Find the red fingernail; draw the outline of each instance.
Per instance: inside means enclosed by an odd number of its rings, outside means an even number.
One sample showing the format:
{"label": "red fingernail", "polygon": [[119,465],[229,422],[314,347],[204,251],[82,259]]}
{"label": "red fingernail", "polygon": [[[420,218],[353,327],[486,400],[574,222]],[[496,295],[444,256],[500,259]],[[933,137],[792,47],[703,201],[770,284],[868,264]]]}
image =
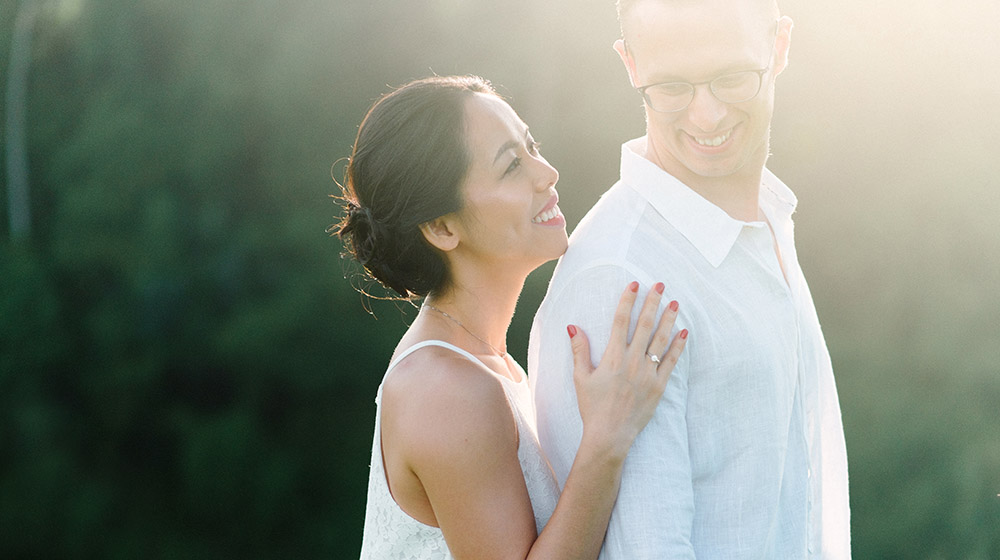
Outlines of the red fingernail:
{"label": "red fingernail", "polygon": [[634,293],[638,291],[638,289],[639,285],[637,281],[633,281],[629,286],[629,290]]}
{"label": "red fingernail", "polygon": [[684,330],[680,331],[679,336],[681,339],[686,339],[688,336],[688,331],[687,329],[682,329]]}
{"label": "red fingernail", "polygon": [[664,290],[664,285],[662,282],[658,282],[658,283],[654,285],[654,289],[657,293],[662,294]]}
{"label": "red fingernail", "polygon": [[572,325],[568,325],[567,328],[568,333],[570,338],[572,338],[576,335],[577,331],[576,327]]}
{"label": "red fingernail", "polygon": [[668,307],[672,311],[676,313],[679,307],[679,306],[677,301],[671,301]]}

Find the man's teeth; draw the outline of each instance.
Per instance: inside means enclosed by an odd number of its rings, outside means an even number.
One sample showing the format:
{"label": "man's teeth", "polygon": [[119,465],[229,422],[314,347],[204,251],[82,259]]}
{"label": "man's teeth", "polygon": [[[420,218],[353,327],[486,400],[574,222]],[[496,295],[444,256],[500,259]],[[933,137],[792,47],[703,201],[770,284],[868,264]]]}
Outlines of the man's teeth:
{"label": "man's teeth", "polygon": [[532,223],[542,223],[552,219],[561,214],[558,206],[554,206],[554,207],[540,214],[533,218]]}
{"label": "man's teeth", "polygon": [[716,147],[720,145],[728,139],[729,133],[721,136],[705,139],[694,137],[695,141],[700,145],[708,147]]}

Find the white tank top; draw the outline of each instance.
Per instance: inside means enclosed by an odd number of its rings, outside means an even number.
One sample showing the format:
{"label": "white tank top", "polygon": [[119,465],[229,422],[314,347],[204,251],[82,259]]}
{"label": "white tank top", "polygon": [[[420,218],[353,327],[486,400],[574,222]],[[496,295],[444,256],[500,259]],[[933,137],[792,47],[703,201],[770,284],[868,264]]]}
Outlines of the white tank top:
{"label": "white tank top", "polygon": [[[382,388],[380,384],[376,398],[376,412],[361,560],[452,560],[441,530],[424,524],[411,517],[398,506],[390,494],[382,461],[380,421]],[[522,380],[517,383],[505,377],[498,375],[512,409],[518,432],[519,441],[517,454],[531,502],[537,529],[539,534],[554,510],[559,494],[557,482],[538,442],[534,410],[530,390],[523,370],[518,366]],[[386,374],[398,363],[413,352],[427,346],[439,346],[453,351],[478,364],[483,363],[470,353],[444,341],[426,340],[411,346],[389,365]]]}

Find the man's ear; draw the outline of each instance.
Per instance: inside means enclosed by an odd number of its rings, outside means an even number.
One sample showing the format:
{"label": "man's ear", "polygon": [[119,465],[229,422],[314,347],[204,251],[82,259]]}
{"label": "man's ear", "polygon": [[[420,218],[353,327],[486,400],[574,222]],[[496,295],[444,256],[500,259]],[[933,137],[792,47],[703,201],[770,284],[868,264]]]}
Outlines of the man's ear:
{"label": "man's ear", "polygon": [[418,226],[427,241],[433,246],[442,251],[450,251],[457,247],[459,243],[459,237],[455,223],[452,219],[452,215],[448,214],[423,223]]}
{"label": "man's ear", "polygon": [[791,34],[793,27],[793,20],[787,16],[782,16],[777,23],[777,27],[775,43],[776,54],[775,63],[775,76],[781,73],[788,65],[788,56],[790,45]]}
{"label": "man's ear", "polygon": [[638,82],[636,72],[634,59],[633,59],[625,45],[624,39],[617,39],[613,45],[613,49],[617,52],[623,63],[627,71],[630,83],[633,88],[636,87]]}

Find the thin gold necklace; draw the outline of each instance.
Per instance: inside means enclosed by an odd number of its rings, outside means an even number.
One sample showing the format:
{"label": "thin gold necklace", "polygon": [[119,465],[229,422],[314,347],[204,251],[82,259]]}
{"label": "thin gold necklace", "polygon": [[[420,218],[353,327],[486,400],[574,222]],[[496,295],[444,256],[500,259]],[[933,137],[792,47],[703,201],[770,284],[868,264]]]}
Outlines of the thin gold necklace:
{"label": "thin gold necklace", "polygon": [[447,313],[424,301],[423,306],[439,313],[448,319],[454,322],[472,336],[490,348],[494,353],[503,358],[507,358],[507,352],[498,350],[498,349],[488,342],[474,333],[460,321]]}

